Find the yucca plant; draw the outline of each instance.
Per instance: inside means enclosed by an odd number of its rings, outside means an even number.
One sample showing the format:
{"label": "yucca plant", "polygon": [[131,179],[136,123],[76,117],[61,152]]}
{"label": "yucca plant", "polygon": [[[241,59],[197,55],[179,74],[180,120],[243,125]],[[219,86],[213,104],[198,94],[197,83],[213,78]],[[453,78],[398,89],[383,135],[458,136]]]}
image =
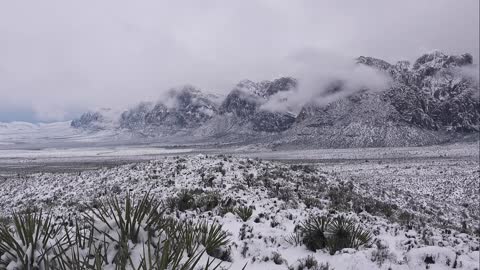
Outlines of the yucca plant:
{"label": "yucca plant", "polygon": [[[160,209],[161,203],[154,200],[147,194],[135,206],[131,197],[128,193],[122,206],[116,197],[108,199],[103,202],[96,208],[89,208],[91,214],[87,214],[87,220],[91,220],[91,225],[98,231],[105,233],[108,238],[117,241],[126,241],[130,240],[134,243],[138,243],[141,230],[149,231],[156,227],[161,221],[162,215],[158,210]],[[111,235],[105,231],[107,229],[117,234],[119,235]],[[99,221],[105,228],[99,228]]]}
{"label": "yucca plant", "polygon": [[22,215],[13,214],[13,226],[4,225],[0,226],[0,268],[6,268],[10,264],[14,264],[17,268],[24,269],[30,269],[41,266],[46,269],[51,267],[52,262],[58,257],[63,255],[69,247],[69,243],[64,236],[59,235],[59,231],[60,225],[55,225],[50,214],[43,218],[41,210],[39,213],[30,213]]}
{"label": "yucca plant", "polygon": [[[155,269],[162,270],[171,269],[188,270],[192,270],[196,268],[199,262],[205,251],[196,252],[186,260],[184,260],[184,247],[172,243],[172,240],[165,240],[162,244],[161,241],[163,240],[158,240],[158,242],[154,245],[147,244],[143,246],[143,254],[140,262],[138,266],[133,269],[141,269],[146,270]],[[156,246],[160,248],[152,248],[152,246]]]}
{"label": "yucca plant", "polygon": [[285,236],[285,241],[291,245],[294,246],[299,246],[301,245],[303,241],[302,240],[302,234],[300,231],[296,231],[294,232],[286,237]]}
{"label": "yucca plant", "polygon": [[209,226],[206,222],[202,222],[198,227],[199,233],[199,241],[205,248],[207,255],[213,256],[217,250],[226,245],[229,243],[228,236],[226,232],[222,230],[222,225],[218,224],[213,224]]}
{"label": "yucca plant", "polygon": [[235,209],[235,213],[245,222],[251,217],[253,212],[252,208],[245,206],[240,206]]}
{"label": "yucca plant", "polygon": [[[205,253],[213,254],[228,243],[227,235],[217,223],[211,226],[205,222],[195,223],[188,221],[180,222],[172,218],[165,218],[162,211],[158,211],[160,205],[147,194],[135,204],[133,200],[129,195],[121,202],[115,198],[108,199],[100,202],[96,208],[90,208],[85,213],[82,221],[74,220],[71,226],[55,224],[50,216],[43,217],[41,213],[33,213],[13,216],[13,226],[0,225],[0,269],[15,267],[15,269],[44,269],[77,270],[89,269],[98,270],[107,268],[122,269],[157,269],[162,270],[171,269],[190,270],[199,269],[199,261]],[[220,266],[221,262],[215,265],[209,258],[203,269],[216,269]]]}
{"label": "yucca plant", "polygon": [[324,233],[331,220],[326,217],[311,217],[303,222],[301,226],[301,231],[303,235],[303,243],[309,250],[314,251],[325,248],[327,245],[327,239]]}
{"label": "yucca plant", "polygon": [[195,204],[195,199],[192,194],[191,191],[187,190],[182,190],[177,196],[177,204],[178,210],[183,211],[194,208]]}
{"label": "yucca plant", "polygon": [[363,245],[368,244],[372,238],[371,234],[358,225],[351,219],[346,218],[342,216],[339,216],[332,221],[325,232],[325,234],[328,240],[327,243],[328,248],[331,255],[335,254],[335,252],[340,250],[344,248],[354,248],[356,249]]}
{"label": "yucca plant", "polygon": [[195,253],[197,250],[199,246],[199,232],[198,225],[196,225],[190,222],[182,222],[184,223],[180,223],[180,225],[177,230],[178,230],[179,236],[178,236],[184,247],[187,253],[187,257],[192,257]]}

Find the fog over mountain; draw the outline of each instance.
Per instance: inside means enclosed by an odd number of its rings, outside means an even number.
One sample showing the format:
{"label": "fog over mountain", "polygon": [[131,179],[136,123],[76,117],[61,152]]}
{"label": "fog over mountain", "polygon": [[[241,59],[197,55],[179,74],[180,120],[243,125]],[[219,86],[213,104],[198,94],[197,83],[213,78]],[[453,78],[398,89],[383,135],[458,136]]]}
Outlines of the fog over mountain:
{"label": "fog over mountain", "polygon": [[[450,55],[472,54],[474,63],[478,63],[479,39],[479,2],[475,0],[451,1],[447,0],[429,1],[368,1],[368,5],[358,1],[222,1],[143,1],[139,3],[120,1],[67,1],[48,0],[39,2],[1,1],[0,6],[0,121],[26,120],[31,121],[57,121],[73,119],[88,111],[94,111],[106,106],[123,111],[142,101],[156,102],[172,88],[188,84],[221,96],[226,96],[240,80],[246,79],[258,82],[283,77],[293,77],[299,80],[296,92],[279,92],[261,106],[270,111],[299,113],[306,101],[314,100],[325,104],[363,87],[373,90],[383,88],[388,81],[374,69],[358,68],[351,63],[360,55],[376,57],[392,63],[402,60],[413,62],[423,53],[438,50]],[[344,81],[344,92],[326,97],[320,93],[335,78]],[[478,65],[466,72],[478,75]],[[283,104],[286,95],[289,104]]]}

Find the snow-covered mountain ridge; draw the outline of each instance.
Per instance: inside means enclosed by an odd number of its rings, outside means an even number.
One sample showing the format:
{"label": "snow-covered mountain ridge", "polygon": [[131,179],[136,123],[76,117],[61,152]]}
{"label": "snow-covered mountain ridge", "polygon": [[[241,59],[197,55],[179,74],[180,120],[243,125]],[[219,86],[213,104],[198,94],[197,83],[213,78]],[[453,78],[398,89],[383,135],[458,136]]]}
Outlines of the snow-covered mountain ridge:
{"label": "snow-covered mountain ridge", "polygon": [[[357,63],[379,70],[391,78],[392,82],[387,88],[379,92],[373,92],[363,89],[324,105],[313,103],[306,103],[298,115],[290,114],[287,110],[273,111],[265,109],[262,105],[268,102],[271,97],[282,91],[291,91],[297,88],[299,82],[295,78],[285,77],[270,81],[254,82],[247,80],[239,82],[220,103],[219,98],[204,94],[201,90],[191,86],[171,90],[166,97],[155,103],[142,103],[122,113],[114,123],[107,121],[101,112],[89,112],[72,121],[72,127],[91,130],[108,129],[118,129],[148,137],[181,136],[200,138],[205,140],[246,141],[256,138],[266,143],[296,145],[314,144],[320,147],[347,147],[424,145],[445,142],[458,135],[478,132],[480,120],[479,89],[478,77],[471,76],[472,72],[465,71],[479,68],[472,64],[472,57],[469,53],[457,56],[434,51],[418,58],[413,65],[406,61],[400,61],[394,64],[375,58],[362,56],[356,59]],[[341,81],[334,91],[342,91]]]}

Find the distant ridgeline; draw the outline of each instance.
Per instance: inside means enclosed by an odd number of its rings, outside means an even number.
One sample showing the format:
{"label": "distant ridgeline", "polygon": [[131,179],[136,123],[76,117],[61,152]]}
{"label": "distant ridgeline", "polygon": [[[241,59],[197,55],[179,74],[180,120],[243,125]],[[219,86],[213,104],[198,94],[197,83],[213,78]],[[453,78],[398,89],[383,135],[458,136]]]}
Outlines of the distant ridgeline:
{"label": "distant ridgeline", "polygon": [[[298,84],[296,79],[288,77],[280,78],[272,81],[254,82],[246,80],[240,82],[223,98],[211,94],[207,94],[192,86],[170,90],[163,100],[156,103],[144,102],[114,117],[107,117],[101,112],[89,112],[72,121],[71,126],[78,129],[98,130],[112,128],[149,137],[184,136],[226,142],[235,141],[267,143],[275,147],[289,146],[302,147],[358,147],[426,145],[445,142],[479,132],[479,120],[480,112],[478,75],[474,76],[478,71],[470,54],[465,54],[458,56],[448,55],[437,51],[423,55],[412,65],[406,61],[400,61],[394,64],[375,58],[362,56],[356,59],[357,64],[369,66],[386,74],[392,81],[384,91],[370,91],[363,89],[326,105],[312,103],[304,105],[300,112],[295,115],[287,110],[273,111],[266,110],[263,105],[276,95],[285,91],[294,91]],[[326,89],[324,93],[342,91],[342,82],[334,85],[334,89]]]}

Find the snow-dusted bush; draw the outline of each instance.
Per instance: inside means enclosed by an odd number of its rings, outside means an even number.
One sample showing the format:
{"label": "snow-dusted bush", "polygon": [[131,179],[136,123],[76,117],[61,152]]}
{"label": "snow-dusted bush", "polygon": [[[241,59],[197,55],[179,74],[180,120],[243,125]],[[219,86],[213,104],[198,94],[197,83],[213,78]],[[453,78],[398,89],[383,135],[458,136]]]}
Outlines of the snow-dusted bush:
{"label": "snow-dusted bush", "polygon": [[321,249],[327,248],[332,256],[335,252],[347,248],[357,248],[370,242],[371,238],[372,238],[370,232],[366,231],[360,226],[356,225],[354,221],[343,216],[339,216],[333,219],[325,217],[312,217],[308,219],[302,224],[303,242],[308,249],[314,251]]}
{"label": "snow-dusted bush", "polygon": [[247,206],[240,206],[235,209],[235,213],[245,222],[250,218],[253,212],[252,208],[251,208]]}
{"label": "snow-dusted bush", "polygon": [[318,249],[324,249],[327,245],[327,240],[325,235],[325,231],[331,220],[326,217],[311,217],[302,224],[303,242],[308,249],[312,251],[316,251]]}
{"label": "snow-dusted bush", "polygon": [[357,249],[361,246],[369,243],[372,237],[370,233],[357,224],[351,219],[345,218],[344,216],[340,216],[335,218],[329,223],[325,232],[325,235],[327,239],[327,246],[331,255],[335,254],[335,252],[341,250],[345,248],[353,248]]}

